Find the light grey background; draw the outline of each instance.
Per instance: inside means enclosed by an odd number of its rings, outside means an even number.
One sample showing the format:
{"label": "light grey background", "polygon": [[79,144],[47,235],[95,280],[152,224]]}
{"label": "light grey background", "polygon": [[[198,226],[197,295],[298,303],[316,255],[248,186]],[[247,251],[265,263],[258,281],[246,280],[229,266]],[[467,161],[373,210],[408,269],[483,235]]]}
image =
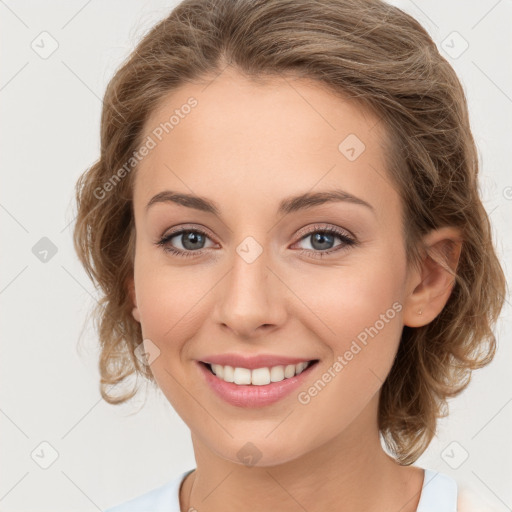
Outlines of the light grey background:
{"label": "light grey background", "polygon": [[[0,107],[2,154],[0,200],[2,239],[0,286],[1,326],[0,445],[0,511],[99,511],[159,485],[195,466],[189,430],[160,393],[150,393],[144,409],[144,386],[134,403],[116,407],[102,402],[98,389],[96,337],[90,324],[82,333],[82,327],[97,295],[73,252],[71,236],[74,214],[73,196],[76,179],[98,156],[101,97],[114,71],[151,26],[166,15],[177,2],[121,0],[26,1],[0,0],[1,73],[0,78]],[[482,197],[493,224],[497,247],[508,276],[510,267],[510,224],[512,209],[511,143],[512,125],[512,36],[509,29],[512,15],[511,0],[461,1],[392,1],[415,17],[424,25],[457,71],[467,93],[473,132],[479,149]],[[468,390],[450,402],[450,416],[440,422],[438,435],[416,465],[441,471],[476,490],[500,511],[512,510],[512,464],[511,307],[507,302],[496,330],[499,349],[494,363],[475,374]],[[43,236],[50,240],[58,252],[37,256]],[[40,466],[51,462],[54,449],[58,457],[46,470]],[[83,350],[77,344],[81,333]],[[50,56],[44,54],[58,44]]]}

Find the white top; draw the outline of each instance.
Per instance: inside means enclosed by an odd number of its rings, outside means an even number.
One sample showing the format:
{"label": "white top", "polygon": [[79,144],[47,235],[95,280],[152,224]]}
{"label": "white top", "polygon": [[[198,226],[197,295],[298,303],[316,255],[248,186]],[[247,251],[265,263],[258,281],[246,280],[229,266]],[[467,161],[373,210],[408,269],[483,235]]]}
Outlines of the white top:
{"label": "white top", "polygon": [[[178,477],[159,487],[153,489],[146,493],[107,510],[104,512],[180,512],[179,491],[181,484],[187,475],[195,470],[190,470],[183,473]],[[447,475],[425,468],[423,485],[418,506],[416,512],[457,512],[457,484],[455,480]]]}

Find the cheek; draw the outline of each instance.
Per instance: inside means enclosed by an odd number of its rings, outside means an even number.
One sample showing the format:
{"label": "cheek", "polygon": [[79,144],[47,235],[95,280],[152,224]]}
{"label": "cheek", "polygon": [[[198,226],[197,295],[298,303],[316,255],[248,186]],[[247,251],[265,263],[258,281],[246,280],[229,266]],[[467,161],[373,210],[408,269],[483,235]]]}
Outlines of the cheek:
{"label": "cheek", "polygon": [[[322,424],[322,420],[311,419],[311,427],[321,429],[332,428],[334,432],[349,424],[380,389],[390,370],[399,344],[402,327],[402,308],[400,290],[400,265],[391,270],[381,257],[379,264],[377,259],[361,267],[349,265],[313,282],[306,279],[301,283],[302,290],[315,290],[308,296],[313,304],[312,308],[317,315],[307,326],[314,331],[328,349],[331,359],[325,361],[323,372],[319,377],[320,383],[304,391],[300,398],[302,403],[310,403],[318,411],[328,411],[334,408],[341,412],[330,427]],[[318,418],[325,417],[319,413]]]}
{"label": "cheek", "polygon": [[197,281],[190,273],[190,279],[186,279],[184,274],[176,270],[172,272],[168,269],[161,268],[157,271],[149,270],[145,273],[141,272],[137,290],[137,294],[143,338],[151,340],[158,348],[158,355],[151,364],[150,370],[157,384],[174,408],[179,411],[183,418],[187,418],[189,406],[187,403],[188,395],[183,393],[183,387],[188,378],[187,373],[190,367],[183,365],[187,359],[188,341],[194,336],[203,320],[198,318],[197,314],[200,310],[200,296],[206,292],[203,287],[197,286]]}
{"label": "cheek", "polygon": [[375,366],[379,375],[391,364],[399,342],[402,329],[402,293],[405,260],[403,255],[389,247],[376,247],[372,250],[352,256],[344,261],[343,266],[326,268],[321,272],[311,269],[298,279],[297,295],[305,298],[305,302],[314,313],[308,327],[321,335],[325,343],[331,350],[333,359],[348,352],[347,359],[356,359],[368,367]]}
{"label": "cheek", "polygon": [[215,282],[208,278],[208,271],[200,272],[198,267],[177,267],[173,268],[155,264],[141,258],[136,269],[136,284],[138,309],[141,317],[141,324],[144,337],[156,341],[161,351],[179,351],[184,341],[193,336],[200,324],[199,316],[202,310],[202,301],[207,295]]}

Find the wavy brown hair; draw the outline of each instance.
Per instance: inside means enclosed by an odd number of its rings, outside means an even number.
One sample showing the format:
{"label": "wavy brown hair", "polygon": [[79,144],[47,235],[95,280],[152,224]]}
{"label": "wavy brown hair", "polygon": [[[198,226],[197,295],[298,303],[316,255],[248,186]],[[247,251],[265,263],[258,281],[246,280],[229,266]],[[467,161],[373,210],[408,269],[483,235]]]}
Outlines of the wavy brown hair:
{"label": "wavy brown hair", "polygon": [[102,296],[94,313],[101,349],[99,362],[101,395],[108,403],[119,404],[133,397],[138,387],[113,393],[113,386],[140,375],[154,383],[150,370],[133,355],[142,338],[141,326],[131,316],[132,305],[126,284],[133,273],[135,231],[132,198],[134,170],[119,179],[107,194],[100,193],[111,178],[138,151],[145,122],[166,94],[188,82],[208,82],[229,65],[248,78],[261,81],[266,77],[293,76],[317,81],[344,98],[348,98],[376,114],[386,128],[387,173],[402,198],[403,229],[408,264],[418,265],[422,248],[421,237],[437,227],[456,226],[461,230],[463,244],[452,292],[442,312],[430,323],[417,329],[404,326],[397,356],[380,393],[379,428],[387,447],[401,464],[411,464],[422,454],[435,434],[437,419],[447,415],[447,399],[460,393],[469,383],[472,370],[488,364],[495,354],[496,340],[492,329],[502,308],[506,292],[505,278],[493,245],[490,221],[479,196],[477,151],[471,131],[465,93],[453,69],[441,55],[428,33],[414,18],[395,7],[378,0],[185,0],[149,31],[112,78],[105,92],[101,122],[101,153],[98,161],[80,177],[76,185],[77,219],[74,231],[75,249],[90,278],[99,286]]}

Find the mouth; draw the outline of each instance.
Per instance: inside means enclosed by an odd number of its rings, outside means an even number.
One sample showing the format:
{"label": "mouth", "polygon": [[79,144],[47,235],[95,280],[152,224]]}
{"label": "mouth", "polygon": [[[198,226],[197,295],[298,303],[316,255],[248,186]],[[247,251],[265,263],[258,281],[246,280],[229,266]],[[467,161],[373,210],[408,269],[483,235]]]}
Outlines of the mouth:
{"label": "mouth", "polygon": [[300,387],[305,386],[318,365],[319,359],[302,362],[305,366],[300,372],[296,372],[295,364],[293,374],[290,367],[286,376],[284,372],[286,368],[259,368],[251,370],[245,368],[221,367],[225,371],[222,376],[215,373],[220,366],[201,361],[195,361],[204,382],[214,395],[233,406],[244,408],[260,408],[275,403],[289,395]]}
{"label": "mouth", "polygon": [[226,366],[200,361],[198,362],[207,369],[212,375],[225,382],[241,386],[265,386],[275,382],[280,382],[297,376],[305,371],[319,362],[318,358],[313,360],[305,361],[297,364],[283,365],[278,365],[270,367],[264,367],[251,370],[247,368]]}

